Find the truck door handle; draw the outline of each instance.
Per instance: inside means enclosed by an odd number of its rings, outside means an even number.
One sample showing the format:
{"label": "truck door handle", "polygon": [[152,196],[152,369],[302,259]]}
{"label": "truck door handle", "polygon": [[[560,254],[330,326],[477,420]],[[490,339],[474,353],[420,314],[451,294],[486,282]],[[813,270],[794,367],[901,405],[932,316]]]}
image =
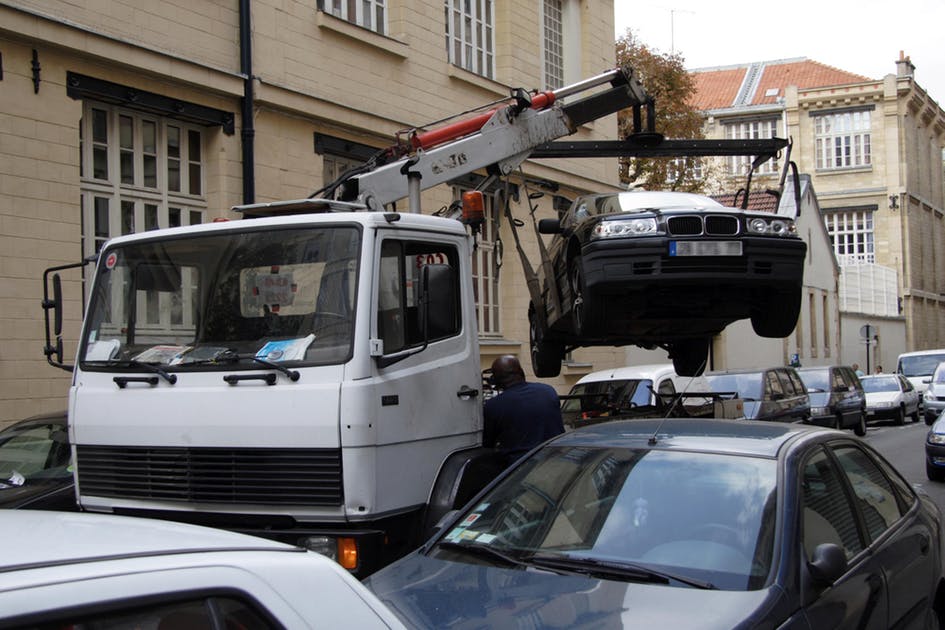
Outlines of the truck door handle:
{"label": "truck door handle", "polygon": [[159,380],[157,376],[139,377],[133,377],[117,376],[112,379],[120,389],[124,389],[129,383],[145,383],[153,387],[158,385]]}
{"label": "truck door handle", "polygon": [[278,376],[274,373],[258,373],[256,374],[232,374],[223,376],[223,380],[233,387],[241,381],[252,380],[264,380],[268,386],[275,385]]}
{"label": "truck door handle", "polygon": [[463,384],[457,393],[458,397],[463,400],[469,400],[474,398],[478,396],[480,390],[473,388],[471,388]]}

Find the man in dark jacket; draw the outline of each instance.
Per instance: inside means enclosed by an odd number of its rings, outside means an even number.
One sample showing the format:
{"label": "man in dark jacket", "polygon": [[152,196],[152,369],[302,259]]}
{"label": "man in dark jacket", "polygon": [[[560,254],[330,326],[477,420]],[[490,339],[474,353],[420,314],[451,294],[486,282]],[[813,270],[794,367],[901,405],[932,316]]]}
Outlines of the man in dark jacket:
{"label": "man in dark jacket", "polygon": [[512,355],[502,355],[492,363],[492,382],[502,393],[484,402],[484,423],[483,446],[495,448],[505,454],[510,464],[534,446],[564,432],[559,399],[556,391],[550,385],[526,382],[524,372],[518,359]]}

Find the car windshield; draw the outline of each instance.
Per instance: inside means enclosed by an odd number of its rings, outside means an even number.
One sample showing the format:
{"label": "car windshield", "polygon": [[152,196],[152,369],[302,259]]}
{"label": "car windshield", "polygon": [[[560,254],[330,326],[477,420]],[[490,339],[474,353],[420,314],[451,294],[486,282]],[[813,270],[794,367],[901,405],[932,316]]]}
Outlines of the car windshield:
{"label": "car windshield", "polygon": [[257,357],[270,361],[295,361],[312,364],[339,363],[350,357],[360,236],[358,228],[346,226],[320,227],[305,226],[285,229],[206,232],[181,238],[142,240],[108,248],[103,252],[92,292],[81,359],[86,370],[136,362],[186,369],[222,358]]}
{"label": "car windshield", "polygon": [[862,385],[865,393],[888,392],[900,392],[900,385],[898,379],[892,375],[887,376],[874,376],[861,378]]}
{"label": "car windshield", "polygon": [[[763,587],[771,564],[776,514],[776,461],[769,459],[730,455],[627,448],[549,446],[534,454],[444,533],[443,542],[483,546],[520,560],[555,558],[641,565],[671,574],[707,582],[720,589],[749,590]],[[468,558],[445,545],[438,552],[460,560]]]}
{"label": "car windshield", "polygon": [[562,412],[566,424],[578,418],[593,418],[618,413],[623,410],[651,405],[653,381],[649,379],[622,379],[575,384],[562,405]]}
{"label": "car windshield", "polygon": [[761,373],[743,373],[739,374],[726,374],[706,375],[706,378],[714,392],[736,392],[741,398],[749,400],[759,400],[763,398]]}
{"label": "car windshield", "polygon": [[937,368],[936,368],[932,378],[932,383],[945,383],[945,362],[939,364]]}
{"label": "car windshield", "polygon": [[71,454],[65,424],[45,423],[10,428],[0,433],[0,489],[23,486],[32,481],[70,477],[72,473],[69,467]]}
{"label": "car windshield", "polygon": [[899,370],[904,376],[911,377],[928,376],[932,374],[938,365],[945,360],[945,354],[934,354],[932,355],[924,355],[904,356],[900,358],[899,365]]}

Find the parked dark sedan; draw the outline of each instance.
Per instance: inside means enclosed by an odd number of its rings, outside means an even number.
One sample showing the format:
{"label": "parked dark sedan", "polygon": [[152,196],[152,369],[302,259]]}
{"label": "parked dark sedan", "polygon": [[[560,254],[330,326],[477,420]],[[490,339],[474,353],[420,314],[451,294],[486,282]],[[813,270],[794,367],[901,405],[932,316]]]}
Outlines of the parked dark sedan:
{"label": "parked dark sedan", "polygon": [[851,366],[836,365],[798,368],[797,372],[807,388],[810,399],[810,423],[839,429],[852,428],[857,436],[865,436],[867,431],[866,418],[866,396],[859,378]]}
{"label": "parked dark sedan", "polygon": [[555,627],[728,628],[846,628],[937,627],[943,610],[942,517],[934,502],[911,487],[882,457],[863,442],[836,430],[806,425],[699,419],[646,419],[601,424],[566,433],[536,448],[444,524],[439,533],[418,550],[368,578],[365,583],[411,628]]}
{"label": "parked dark sedan", "polygon": [[530,304],[531,353],[534,373],[540,377],[558,376],[563,355],[569,347],[635,345],[667,348],[678,374],[685,376],[701,375],[707,360],[709,339],[735,320],[750,318],[755,332],[762,337],[785,337],[793,331],[799,314],[806,244],[797,234],[793,216],[728,208],[705,196],[678,192],[635,191],[579,197],[560,219],[545,219],[539,222],[539,232],[554,235],[548,247],[551,271],[540,278],[543,304]]}
{"label": "parked dark sedan", "polygon": [[715,393],[735,393],[743,402],[744,419],[762,421],[795,422],[805,422],[809,420],[811,412],[811,403],[807,389],[796,370],[788,365],[759,369],[746,369],[711,372],[705,373],[705,378]]}
{"label": "parked dark sedan", "polygon": [[66,414],[63,412],[32,417],[15,423],[0,432],[0,508],[18,508],[64,510],[77,510],[71,464],[71,453],[67,430]]}

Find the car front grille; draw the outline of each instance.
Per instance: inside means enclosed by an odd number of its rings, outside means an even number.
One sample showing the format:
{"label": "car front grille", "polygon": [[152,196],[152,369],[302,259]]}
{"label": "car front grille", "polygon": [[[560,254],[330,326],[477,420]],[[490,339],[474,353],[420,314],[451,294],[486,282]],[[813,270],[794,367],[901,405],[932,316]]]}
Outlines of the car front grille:
{"label": "car front grille", "polygon": [[79,445],[77,449],[78,482],[82,494],[123,499],[198,502],[205,503],[298,505],[303,506],[337,506],[343,503],[341,449],[214,448],[95,446]]}
{"label": "car front grille", "polygon": [[737,217],[726,215],[684,215],[668,217],[667,222],[667,230],[671,236],[691,236],[704,234],[711,236],[732,236],[739,233],[739,223]]}

